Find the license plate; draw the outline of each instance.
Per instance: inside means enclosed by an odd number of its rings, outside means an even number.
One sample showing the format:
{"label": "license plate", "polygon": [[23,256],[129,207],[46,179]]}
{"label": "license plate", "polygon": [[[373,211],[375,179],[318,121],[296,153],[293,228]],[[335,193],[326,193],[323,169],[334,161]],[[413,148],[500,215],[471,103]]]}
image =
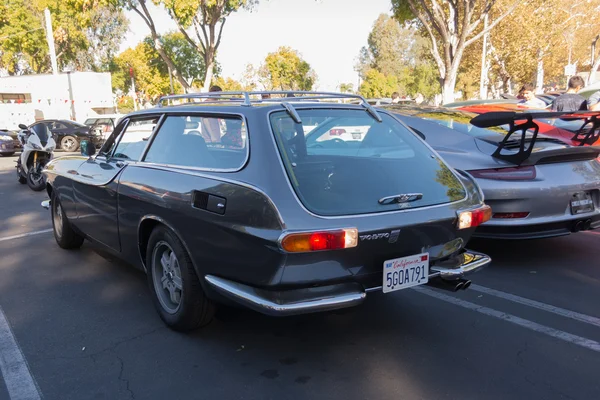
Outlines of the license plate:
{"label": "license plate", "polygon": [[424,284],[428,282],[429,268],[429,256],[427,252],[422,254],[414,255],[385,261],[383,271],[383,292],[386,293]]}
{"label": "license plate", "polygon": [[594,204],[590,192],[580,192],[575,194],[574,194],[572,198],[570,203],[571,209],[571,213],[574,215],[591,212],[594,211]]}

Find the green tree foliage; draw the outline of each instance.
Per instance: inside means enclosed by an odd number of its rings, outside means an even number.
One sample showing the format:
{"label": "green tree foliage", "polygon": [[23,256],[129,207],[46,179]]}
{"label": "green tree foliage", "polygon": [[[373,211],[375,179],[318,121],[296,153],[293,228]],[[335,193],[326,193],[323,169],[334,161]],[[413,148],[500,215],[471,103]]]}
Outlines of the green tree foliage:
{"label": "green tree foliage", "polygon": [[51,1],[47,0],[6,0],[0,7],[0,54],[0,67],[4,68],[11,74],[36,73],[49,72],[51,68],[48,48],[45,33],[44,9],[48,8],[51,13],[53,30],[59,70],[67,68],[78,70],[101,70],[106,68],[108,61],[118,48],[128,27],[128,23],[123,13],[112,0],[97,0],[93,2],[82,0]]}
{"label": "green tree foliage", "polygon": [[[161,47],[171,60],[189,87],[202,87],[203,81],[205,74],[205,65],[203,59],[193,46],[191,46],[181,33],[176,31],[167,33],[159,37]],[[158,67],[161,73],[167,75],[169,74],[168,65],[160,56],[156,48],[155,42],[150,35],[144,40],[147,45],[154,48],[156,57],[152,59],[152,63]],[[217,74],[220,72],[218,64],[215,64],[213,73]]]}
{"label": "green tree foliage", "polygon": [[252,84],[248,85],[229,77],[225,78],[219,76],[214,78],[211,85],[217,85],[222,88],[223,91],[250,91],[254,90],[254,86]]}
{"label": "green tree foliage", "polygon": [[369,97],[390,97],[392,93],[396,91],[403,95],[414,96],[420,92],[425,98],[430,99],[441,90],[435,71],[435,66],[428,52],[427,42],[412,25],[401,26],[393,17],[383,14],[376,19],[368,38],[368,46],[362,48],[359,54],[356,69],[364,80],[358,91],[363,95]]}
{"label": "green tree foliage", "polygon": [[[143,41],[134,48],[129,48],[114,58],[111,64],[111,68],[113,88],[116,92],[129,93],[131,89],[130,67],[132,68],[136,87],[136,91],[141,92],[153,98],[170,93],[170,82],[168,74],[164,66],[156,61],[161,59],[156,51],[148,41]],[[181,85],[176,85],[175,92],[182,92]]]}
{"label": "green tree foliage", "polygon": [[6,69],[10,75],[32,72],[38,73],[47,71],[49,64],[48,51],[45,38],[45,32],[43,28],[43,14],[35,4],[28,0],[12,0],[0,3],[0,68]]}
{"label": "green tree foliage", "polygon": [[359,92],[361,95],[367,98],[379,98],[390,97],[393,92],[400,90],[400,85],[398,79],[395,75],[389,75],[387,76],[373,68],[368,70],[363,82],[360,87]]}
{"label": "green tree foliage", "polygon": [[354,93],[354,87],[353,83],[341,83],[339,87],[340,92],[343,93]]}
{"label": "green tree foliage", "polygon": [[258,71],[259,78],[267,90],[311,90],[317,79],[315,72],[311,69],[310,65],[305,61],[297,51],[287,47],[280,47],[277,51],[268,54],[263,64]]}

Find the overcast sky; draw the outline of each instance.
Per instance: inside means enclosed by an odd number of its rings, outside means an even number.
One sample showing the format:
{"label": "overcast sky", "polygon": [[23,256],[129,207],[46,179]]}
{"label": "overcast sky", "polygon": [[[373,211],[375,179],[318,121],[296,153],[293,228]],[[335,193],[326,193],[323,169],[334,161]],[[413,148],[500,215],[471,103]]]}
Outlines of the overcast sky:
{"label": "overcast sky", "polygon": [[[318,74],[317,90],[336,90],[339,83],[353,83],[356,88],[358,76],[353,67],[360,48],[366,44],[368,35],[375,20],[380,13],[390,13],[391,0],[262,0],[253,12],[241,11],[230,16],[227,20],[218,54],[218,60],[222,67],[222,76],[240,80],[247,63],[259,65],[269,52],[273,52],[280,46],[287,45],[297,50]],[[122,50],[135,45],[150,33],[148,28],[137,14],[129,11],[128,16],[131,22],[130,30],[122,46]],[[151,8],[155,23],[161,34],[177,28],[164,11]]]}

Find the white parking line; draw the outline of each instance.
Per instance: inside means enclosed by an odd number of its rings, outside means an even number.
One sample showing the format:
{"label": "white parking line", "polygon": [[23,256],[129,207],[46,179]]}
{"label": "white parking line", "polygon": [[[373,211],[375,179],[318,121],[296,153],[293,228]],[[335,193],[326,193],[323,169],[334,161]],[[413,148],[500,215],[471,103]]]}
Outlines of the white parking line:
{"label": "white parking line", "polygon": [[525,298],[508,293],[474,284],[472,284],[469,289],[472,290],[501,298],[514,302],[522,304],[539,309],[565,317],[599,327],[600,327],[600,318],[579,313],[533,300]]}
{"label": "white parking line", "polygon": [[539,324],[516,316],[483,306],[460,299],[426,288],[420,287],[413,288],[418,292],[461,307],[465,308],[512,323],[531,330],[568,342],[578,345],[600,353],[600,343],[592,340],[575,335]]}
{"label": "white parking line", "polygon": [[51,232],[54,230],[52,229],[46,229],[44,230],[37,231],[16,235],[0,238],[0,242],[21,238]]}
{"label": "white parking line", "polygon": [[0,307],[0,368],[9,396],[11,400],[33,400],[42,399],[39,391],[21,350],[18,345],[2,309]]}

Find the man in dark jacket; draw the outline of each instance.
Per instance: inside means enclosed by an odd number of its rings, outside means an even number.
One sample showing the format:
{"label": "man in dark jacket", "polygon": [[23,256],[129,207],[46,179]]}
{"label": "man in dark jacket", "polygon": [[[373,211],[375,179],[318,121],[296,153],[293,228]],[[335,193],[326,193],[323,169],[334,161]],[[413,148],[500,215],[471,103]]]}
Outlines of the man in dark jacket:
{"label": "man in dark jacket", "polygon": [[555,98],[551,105],[551,111],[560,111],[569,112],[581,110],[587,110],[587,103],[585,99],[577,93],[585,84],[583,79],[579,76],[574,76],[569,79],[567,92]]}

